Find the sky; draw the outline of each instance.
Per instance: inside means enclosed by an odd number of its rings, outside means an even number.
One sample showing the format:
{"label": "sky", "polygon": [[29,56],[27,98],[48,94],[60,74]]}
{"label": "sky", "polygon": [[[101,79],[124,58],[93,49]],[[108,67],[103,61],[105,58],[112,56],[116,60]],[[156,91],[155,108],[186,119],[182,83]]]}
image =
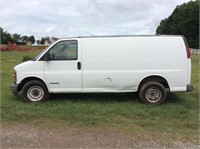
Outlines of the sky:
{"label": "sky", "polygon": [[157,27],[162,19],[166,18],[172,13],[176,6],[184,3],[191,0],[0,0],[0,26],[6,31],[12,34],[17,33],[21,35],[21,36],[26,35],[34,35],[36,39],[40,39],[42,37],[55,37],[60,38],[78,36],[103,35],[150,35],[155,34]]}

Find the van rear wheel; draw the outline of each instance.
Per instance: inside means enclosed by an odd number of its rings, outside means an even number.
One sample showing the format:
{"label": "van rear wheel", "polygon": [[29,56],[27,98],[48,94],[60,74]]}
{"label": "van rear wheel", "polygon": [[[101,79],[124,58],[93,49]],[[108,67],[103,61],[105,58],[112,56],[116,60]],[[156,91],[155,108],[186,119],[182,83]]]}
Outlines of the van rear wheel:
{"label": "van rear wheel", "polygon": [[28,103],[35,102],[42,102],[48,99],[49,95],[48,90],[45,84],[40,81],[36,80],[32,80],[34,81],[30,81],[25,84],[22,89],[22,93],[21,95],[23,100]]}
{"label": "van rear wheel", "polygon": [[139,90],[139,97],[142,102],[146,104],[162,104],[166,99],[166,93],[167,95],[165,87],[160,83],[156,82],[147,82],[143,84]]}

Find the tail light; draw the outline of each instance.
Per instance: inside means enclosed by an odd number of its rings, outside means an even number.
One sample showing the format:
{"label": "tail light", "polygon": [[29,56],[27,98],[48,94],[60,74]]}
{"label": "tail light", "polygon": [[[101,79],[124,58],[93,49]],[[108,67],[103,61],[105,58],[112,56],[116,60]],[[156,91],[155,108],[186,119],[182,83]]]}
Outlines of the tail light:
{"label": "tail light", "polygon": [[190,48],[188,46],[186,49],[187,55],[188,60],[191,56],[190,52]]}
{"label": "tail light", "polygon": [[186,48],[187,57],[189,60],[190,56],[190,50],[187,42],[185,37],[183,36],[181,37],[183,38]]}

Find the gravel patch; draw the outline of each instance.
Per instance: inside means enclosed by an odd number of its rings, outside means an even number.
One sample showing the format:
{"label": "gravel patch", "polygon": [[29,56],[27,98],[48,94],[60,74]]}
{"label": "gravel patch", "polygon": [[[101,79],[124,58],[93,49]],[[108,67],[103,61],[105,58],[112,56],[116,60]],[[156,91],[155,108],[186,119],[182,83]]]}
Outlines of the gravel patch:
{"label": "gravel patch", "polygon": [[[25,148],[23,149],[32,148],[80,148],[84,149],[91,148],[114,148],[118,149],[127,148],[158,149],[163,148],[168,149],[178,149],[176,148],[185,149],[199,149],[200,146],[193,144],[189,142],[184,142],[175,140],[175,141],[169,138],[165,143],[159,143],[152,139],[151,136],[146,136],[143,134],[137,134],[137,138],[131,135],[126,135],[118,130],[113,130],[102,128],[79,128],[68,126],[66,126],[59,128],[46,129],[41,127],[26,123],[8,124],[5,123],[1,125],[1,148]],[[139,138],[138,135],[142,135]],[[137,139],[142,138],[144,139]]]}

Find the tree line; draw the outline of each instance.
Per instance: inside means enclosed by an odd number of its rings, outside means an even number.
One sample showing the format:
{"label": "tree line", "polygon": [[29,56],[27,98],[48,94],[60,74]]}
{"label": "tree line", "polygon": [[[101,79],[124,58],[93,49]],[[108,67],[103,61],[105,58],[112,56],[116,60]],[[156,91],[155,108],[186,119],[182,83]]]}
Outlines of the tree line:
{"label": "tree line", "polygon": [[20,42],[22,43],[25,42],[23,43],[27,42],[31,42],[33,45],[35,42],[35,37],[33,35],[29,36],[26,35],[22,36],[21,35],[16,33],[12,34],[11,34],[6,31],[4,31],[2,27],[0,27],[1,43],[2,44],[8,44],[6,43],[10,42],[14,44],[16,44]]}
{"label": "tree line", "polygon": [[29,43],[34,44],[35,42],[38,44],[44,44],[45,40],[49,38],[50,37],[42,37],[41,40],[38,40],[36,41],[34,35],[29,36],[25,35],[21,36],[21,35],[16,33],[12,34],[11,34],[6,31],[4,31],[4,30],[1,26],[0,29],[0,33],[1,39],[0,37],[1,41],[0,44],[8,44],[8,42],[10,42],[14,44],[26,44],[27,42],[31,42]]}
{"label": "tree line", "polygon": [[166,34],[177,35],[181,35],[185,36],[189,45],[189,47],[194,48],[199,48],[199,0],[195,0],[197,1],[191,1],[187,3],[185,3],[176,7],[175,9],[169,17],[162,20],[161,21],[159,26],[157,27],[156,34]]}

